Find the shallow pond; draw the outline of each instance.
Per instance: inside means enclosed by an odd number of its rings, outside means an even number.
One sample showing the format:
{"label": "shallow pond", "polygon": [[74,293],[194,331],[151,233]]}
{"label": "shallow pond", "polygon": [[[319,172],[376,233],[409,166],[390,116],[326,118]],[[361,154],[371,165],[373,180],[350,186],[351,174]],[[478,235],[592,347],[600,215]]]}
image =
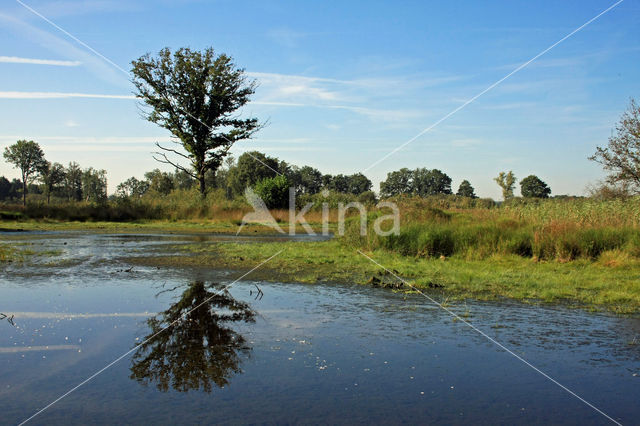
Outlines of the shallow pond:
{"label": "shallow pond", "polygon": [[[149,254],[164,244],[209,242],[213,236],[111,235],[72,233],[0,235],[0,239],[34,250],[61,251],[58,257],[39,256],[0,266],[0,312],[7,316],[0,321],[0,424],[19,424],[47,406],[28,424],[301,423],[430,423],[453,424],[539,423],[608,424],[609,419],[420,295],[407,295],[362,286],[283,284],[251,281],[251,274],[236,282],[238,272],[129,266],[125,259]],[[547,306],[468,301],[454,304],[449,308],[594,406],[623,424],[640,423],[640,319]],[[99,371],[94,377],[50,406],[50,404]]]}

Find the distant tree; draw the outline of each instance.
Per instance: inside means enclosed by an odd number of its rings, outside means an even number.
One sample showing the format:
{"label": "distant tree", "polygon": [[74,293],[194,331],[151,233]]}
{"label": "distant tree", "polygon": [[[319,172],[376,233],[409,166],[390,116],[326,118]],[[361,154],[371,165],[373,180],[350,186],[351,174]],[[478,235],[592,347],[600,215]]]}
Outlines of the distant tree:
{"label": "distant tree", "polygon": [[70,162],[68,166],[64,172],[65,178],[63,184],[66,195],[68,200],[79,201],[83,199],[83,182],[82,180],[83,176],[83,172],[78,163],[74,162]]}
{"label": "distant tree", "polygon": [[280,161],[276,158],[270,157],[257,151],[252,151],[244,153],[238,157],[237,165],[229,171],[229,182],[234,194],[238,195],[243,194],[246,187],[252,187],[258,182],[267,178],[274,177],[281,173],[280,168]]}
{"label": "distant tree", "polygon": [[501,187],[502,191],[503,198],[505,201],[514,197],[513,191],[515,186],[516,180],[515,176],[512,171],[506,173],[502,172],[494,179],[499,186]]}
{"label": "distant tree", "polygon": [[255,193],[261,198],[269,209],[278,208],[287,208],[289,204],[289,191],[290,183],[285,175],[279,175],[277,176],[263,179],[256,184],[254,188]]}
{"label": "distant tree", "polygon": [[[154,58],[147,54],[132,62],[133,82],[137,91],[135,95],[150,107],[150,112],[146,113],[146,118],[168,130],[180,141],[185,153],[156,144],[162,151],[155,154],[158,161],[170,164],[198,179],[201,196],[206,196],[205,174],[209,170],[217,171],[233,143],[250,138],[260,127],[256,118],[240,119],[236,112],[248,102],[256,87],[255,82],[247,80],[243,69],[237,68],[231,57],[224,54],[215,55],[213,48],[208,48],[201,52],[182,47],[172,55],[170,49],[165,48]],[[189,161],[191,168],[187,168],[169,159],[167,155],[175,154]]]}
{"label": "distant tree", "polygon": [[63,165],[59,163],[53,163],[45,161],[42,165],[39,171],[40,176],[39,176],[44,188],[43,188],[47,198],[47,204],[51,203],[50,202],[51,193],[61,184],[64,183],[65,177],[65,170]]}
{"label": "distant tree", "polygon": [[146,193],[150,186],[149,181],[145,180],[139,180],[134,177],[130,177],[116,187],[116,192],[118,196],[123,197],[140,198]]}
{"label": "distant tree", "polygon": [[333,181],[333,176],[329,174],[326,174],[322,176],[322,187],[328,189],[329,189],[332,179]]}
{"label": "distant tree", "polygon": [[408,194],[412,192],[413,171],[406,168],[401,169],[387,174],[387,180],[380,182],[381,195],[384,197],[388,197],[403,194]]}
{"label": "distant tree", "polygon": [[321,172],[314,168],[309,166],[304,166],[300,168],[293,166],[291,166],[287,176],[292,186],[296,187],[296,193],[301,194],[314,194],[319,192],[323,185],[323,176]]}
{"label": "distant tree", "polygon": [[534,175],[530,175],[520,181],[521,191],[521,196],[529,198],[548,198],[551,193],[551,189],[549,188],[547,184]]}
{"label": "distant tree", "polygon": [[4,157],[6,161],[14,165],[14,167],[19,168],[21,172],[23,187],[23,205],[26,205],[27,187],[31,180],[38,172],[42,167],[45,161],[43,152],[39,145],[33,141],[19,140],[14,144],[4,149]]}
{"label": "distant tree", "polygon": [[196,182],[189,174],[181,170],[176,169],[172,176],[173,184],[174,188],[179,189],[189,189],[193,187]]}
{"label": "distant tree", "polygon": [[377,204],[377,199],[376,194],[372,191],[369,190],[358,194],[357,201],[364,204],[368,204],[373,205]]}
{"label": "distant tree", "polygon": [[168,195],[174,188],[174,182],[171,175],[158,169],[155,169],[149,172],[146,172],[144,176],[148,183],[148,189],[163,195]]}
{"label": "distant tree", "polygon": [[436,169],[431,170],[424,168],[419,168],[413,171],[411,186],[411,192],[416,195],[423,196],[442,194],[451,194],[451,178],[440,170]]}
{"label": "distant tree", "polygon": [[339,174],[332,177],[331,181],[329,182],[328,189],[336,192],[343,193],[349,193],[349,178],[343,174]]}
{"label": "distant tree", "polygon": [[12,186],[10,181],[5,177],[4,176],[0,176],[0,201],[8,200],[10,198]]}
{"label": "distant tree", "polygon": [[597,147],[594,155],[588,158],[603,165],[604,169],[612,173],[606,178],[608,182],[612,187],[620,186],[638,194],[640,193],[640,106],[636,103],[634,99],[631,99],[629,107],[623,114],[619,122],[616,127],[615,132],[609,139],[608,146],[604,148]]}
{"label": "distant tree", "polygon": [[461,196],[472,198],[477,198],[476,193],[475,195],[474,189],[468,180],[463,180],[460,185],[456,194],[456,195]]}
{"label": "distant tree", "polygon": [[347,192],[356,195],[358,195],[371,190],[372,186],[372,182],[364,175],[361,173],[357,173],[352,175],[348,176],[348,187]]}
{"label": "distant tree", "polygon": [[98,170],[91,168],[83,170],[82,177],[82,191],[85,201],[104,202],[107,200],[107,187],[106,170]]}

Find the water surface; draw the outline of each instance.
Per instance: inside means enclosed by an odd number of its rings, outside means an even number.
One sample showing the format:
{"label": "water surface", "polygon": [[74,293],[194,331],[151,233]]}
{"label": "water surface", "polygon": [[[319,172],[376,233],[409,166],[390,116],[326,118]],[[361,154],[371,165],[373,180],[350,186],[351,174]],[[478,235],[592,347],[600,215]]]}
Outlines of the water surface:
{"label": "water surface", "polygon": [[[431,423],[452,424],[541,423],[606,424],[606,418],[419,295],[408,295],[354,285],[317,285],[253,282],[250,275],[234,284],[238,272],[130,266],[126,258],[146,255],[166,244],[211,243],[211,236],[110,235],[71,233],[0,236],[34,250],[61,250],[55,262],[45,256],[2,266],[0,273],[0,312],[10,316],[0,321],[0,424],[18,424],[128,351],[128,355],[32,420],[31,424],[302,423]],[[618,421],[631,425],[640,419],[640,319],[547,306],[469,301],[452,305],[451,310],[468,316],[473,324]]]}

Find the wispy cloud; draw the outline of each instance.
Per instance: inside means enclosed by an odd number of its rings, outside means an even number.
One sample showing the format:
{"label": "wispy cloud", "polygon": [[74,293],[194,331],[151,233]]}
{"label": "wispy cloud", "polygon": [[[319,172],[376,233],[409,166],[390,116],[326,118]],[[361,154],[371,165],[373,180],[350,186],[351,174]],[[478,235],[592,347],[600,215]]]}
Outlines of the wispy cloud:
{"label": "wispy cloud", "polygon": [[50,59],[43,59],[27,58],[11,56],[0,56],[0,63],[28,64],[39,65],[49,65],[54,66],[73,67],[78,66],[82,64],[82,62],[78,61],[54,60]]}
{"label": "wispy cloud", "polygon": [[[375,120],[394,121],[404,121],[417,118],[424,118],[428,113],[422,109],[390,108],[388,106],[405,96],[409,97],[418,88],[422,88],[443,85],[463,78],[459,76],[408,77],[343,79],[260,72],[248,72],[249,76],[258,80],[260,84],[254,105],[259,105],[283,107],[304,107],[338,109],[352,112]],[[375,105],[384,105],[376,109]]]}
{"label": "wispy cloud", "polygon": [[304,38],[307,35],[304,33],[298,32],[288,28],[280,27],[282,28],[275,28],[268,31],[266,35],[277,43],[285,47],[289,48],[293,48],[297,46],[300,39]]}
{"label": "wispy cloud", "polygon": [[33,42],[58,55],[67,58],[71,61],[77,61],[99,78],[112,84],[124,87],[130,87],[130,83],[125,76],[101,59],[88,52],[77,47],[73,44],[47,31],[41,29],[29,23],[14,16],[8,15],[0,12],[0,22],[5,27]]}
{"label": "wispy cloud", "polygon": [[12,91],[0,91],[0,99],[54,99],[77,98],[89,98],[112,99],[121,99],[132,100],[137,98],[132,95],[122,95],[100,94],[83,93],[61,92],[34,92]]}

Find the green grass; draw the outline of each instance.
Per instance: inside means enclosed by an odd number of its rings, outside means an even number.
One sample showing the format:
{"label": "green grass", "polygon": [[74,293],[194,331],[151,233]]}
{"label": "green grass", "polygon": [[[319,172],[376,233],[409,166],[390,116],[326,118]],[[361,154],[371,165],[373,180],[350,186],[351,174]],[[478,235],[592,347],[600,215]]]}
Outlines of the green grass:
{"label": "green grass", "polygon": [[[444,259],[407,257],[384,250],[375,250],[366,254],[390,270],[394,270],[403,278],[418,288],[425,289],[438,298],[460,299],[469,298],[484,299],[508,298],[529,302],[559,302],[584,308],[608,310],[619,313],[632,313],[640,311],[640,260],[627,258],[621,263],[611,262],[619,255],[615,252],[608,252],[597,261],[579,260],[570,263],[548,262],[537,262],[515,255],[495,256],[479,260],[468,260],[455,257]],[[165,255],[134,260],[160,266],[182,266],[224,269],[249,270],[282,249],[280,254],[251,274],[251,278],[275,281],[291,281],[307,283],[335,282],[365,284],[373,276],[382,273],[382,269],[360,254],[336,240],[326,242],[238,243],[202,243],[170,247]],[[434,290],[428,287],[434,282],[444,287]]]}
{"label": "green grass", "polygon": [[[640,311],[640,196],[624,200],[600,201],[588,199],[551,200],[513,200],[500,206],[488,200],[473,200],[452,196],[424,198],[397,198],[402,222],[400,234],[381,237],[373,233],[373,220],[381,214],[373,212],[369,218],[367,236],[359,236],[357,218],[350,219],[345,236],[323,243],[270,243],[232,244],[202,243],[171,247],[169,251],[156,256],[134,260],[153,263],[159,265],[248,270],[283,248],[281,254],[251,275],[256,278],[305,282],[351,282],[364,284],[381,269],[356,252],[361,249],[386,267],[394,270],[418,287],[429,288],[430,282],[445,286],[433,291],[445,298],[473,298],[486,299],[503,297],[526,301],[560,302],[627,313]],[[35,230],[83,230],[93,232],[186,232],[235,233],[245,209],[229,204],[217,206],[208,200],[205,209],[191,215],[189,220],[141,220],[130,222],[30,220],[8,214],[0,223],[0,228]],[[243,228],[243,234],[272,233],[270,228],[252,225]],[[275,211],[274,216],[286,227],[286,211]],[[18,256],[5,247],[0,255],[7,259]],[[319,230],[317,210],[310,221]],[[164,203],[180,206],[178,198],[171,198]],[[185,208],[198,202],[190,200],[180,208]],[[335,219],[330,228],[336,230]]]}
{"label": "green grass", "polygon": [[12,244],[0,244],[0,265],[15,262],[23,262],[29,258],[34,256],[43,257],[54,257],[62,254],[62,250],[51,250],[43,251],[33,250],[29,248],[26,248],[29,244],[15,242]]}

